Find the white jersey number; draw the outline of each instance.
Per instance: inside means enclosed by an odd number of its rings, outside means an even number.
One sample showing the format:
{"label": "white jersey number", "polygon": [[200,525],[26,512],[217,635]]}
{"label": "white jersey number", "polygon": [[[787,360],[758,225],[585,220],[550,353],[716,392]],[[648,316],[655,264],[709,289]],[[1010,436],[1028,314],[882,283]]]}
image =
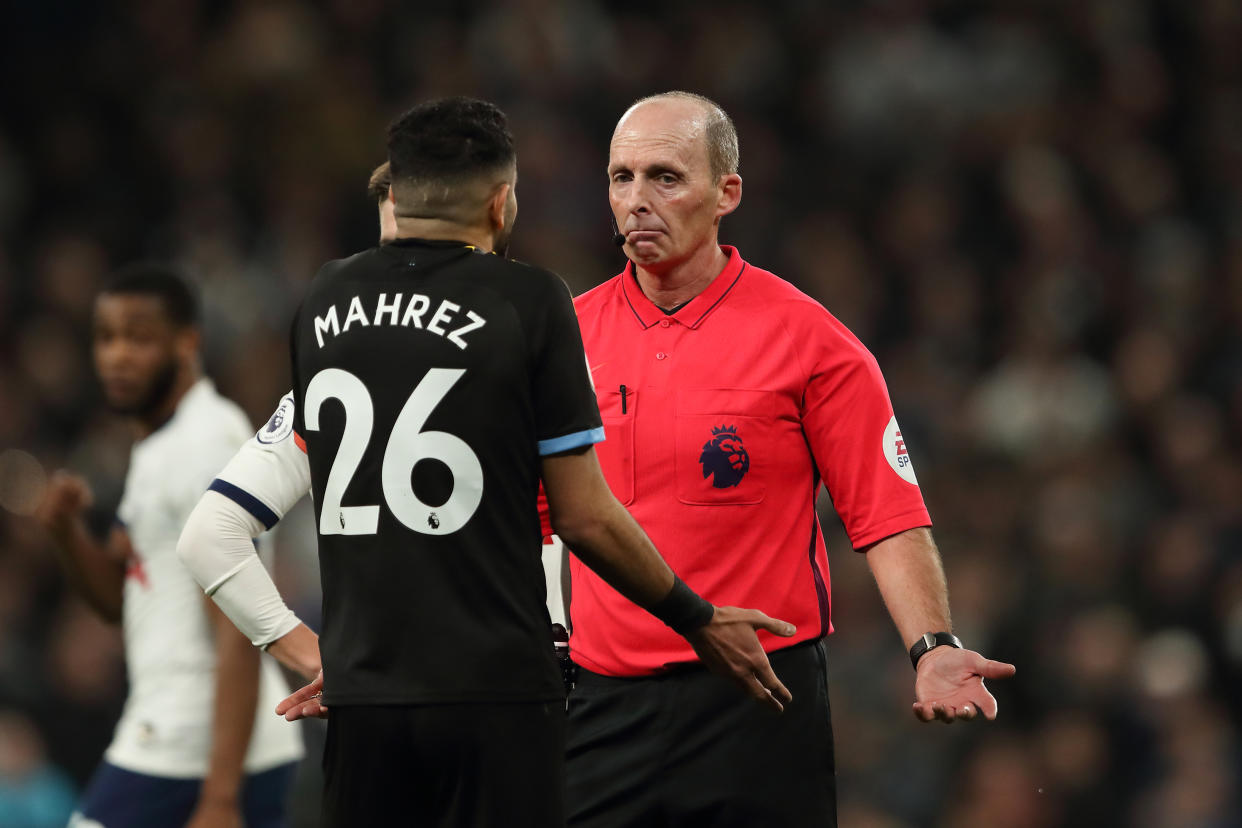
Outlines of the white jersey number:
{"label": "white jersey number", "polygon": [[[384,453],[381,474],[382,487],[387,507],[400,522],[413,531],[434,535],[448,534],[461,529],[479,507],[483,493],[483,471],[477,456],[464,440],[448,432],[420,430],[432,412],[466,371],[462,369],[431,368],[409,396],[396,420]],[[319,528],[321,534],[365,535],[377,533],[379,505],[342,507],[341,502],[370,441],[374,419],[373,401],[364,383],[356,375],[342,369],[330,368],[318,372],[308,385],[305,396],[305,422],[308,430],[319,431],[319,409],[329,397],[341,401],[346,417],[341,441],[325,486]],[[410,480],[416,463],[425,459],[435,459],[448,467],[454,482],[449,500],[439,506],[431,506],[418,499]]]}

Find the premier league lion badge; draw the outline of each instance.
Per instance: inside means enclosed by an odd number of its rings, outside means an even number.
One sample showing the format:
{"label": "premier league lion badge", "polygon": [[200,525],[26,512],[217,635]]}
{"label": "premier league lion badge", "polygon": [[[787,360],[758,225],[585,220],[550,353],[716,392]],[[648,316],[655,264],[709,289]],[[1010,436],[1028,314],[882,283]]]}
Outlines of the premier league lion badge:
{"label": "premier league lion badge", "polygon": [[281,401],[280,405],[264,427],[260,429],[256,436],[259,442],[267,444],[274,444],[286,438],[292,433],[294,422],[294,403],[292,395],[286,395]]}
{"label": "premier league lion badge", "polygon": [[716,488],[725,488],[737,486],[749,470],[750,462],[748,453],[735,426],[712,427],[712,439],[704,444],[699,460],[703,468],[703,477],[712,476],[712,485]]}

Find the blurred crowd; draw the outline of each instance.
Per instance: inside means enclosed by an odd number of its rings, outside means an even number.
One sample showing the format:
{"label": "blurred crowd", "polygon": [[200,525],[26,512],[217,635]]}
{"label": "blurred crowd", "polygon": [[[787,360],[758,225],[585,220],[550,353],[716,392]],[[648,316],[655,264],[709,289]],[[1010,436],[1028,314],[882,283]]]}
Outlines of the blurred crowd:
{"label": "blurred crowd", "polygon": [[[1233,438],[1242,426],[1242,6],[1235,0],[795,0],[609,4],[597,1],[199,0],[27,0],[9,5],[0,32],[0,609],[0,826],[59,825],[106,743],[125,693],[120,638],[66,591],[50,548],[28,517],[47,472],[67,465],[91,479],[101,528],[118,500],[131,438],[101,405],[88,354],[93,293],[112,267],[135,258],[175,258],[195,278],[205,299],[208,373],[259,423],[288,386],[287,327],[304,285],[322,262],[373,244],[378,232],[366,177],[384,157],[383,127],[413,101],[451,93],[487,97],[509,112],[518,145],[520,215],[510,254],[557,270],[577,294],[617,272],[624,261],[610,242],[604,168],[611,127],[633,98],[676,87],[715,97],[738,123],[745,196],[720,237],[818,299],[873,349],[884,369],[944,554],[958,634],[972,647],[1019,666],[1018,677],[994,688],[1002,709],[995,724],[919,725],[910,713],[913,674],[868,573],[823,498],[835,592],[829,652],[842,822],[848,828],[1103,826],[1219,828],[1242,825],[1242,457]],[[277,579],[304,618],[317,615],[317,575],[310,524],[293,518],[278,542]],[[303,781],[300,824],[314,825],[314,778]]]}

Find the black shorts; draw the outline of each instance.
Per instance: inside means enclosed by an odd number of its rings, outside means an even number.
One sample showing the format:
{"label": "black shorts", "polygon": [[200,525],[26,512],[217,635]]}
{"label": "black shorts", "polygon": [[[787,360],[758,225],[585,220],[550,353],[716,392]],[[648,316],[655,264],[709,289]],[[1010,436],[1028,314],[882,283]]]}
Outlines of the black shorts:
{"label": "black shorts", "polygon": [[658,828],[662,826],[728,828],[833,828],[836,824],[836,789],[824,642],[818,639],[769,654],[776,674],[795,697],[780,716],[754,702],[731,683],[696,666],[649,678],[616,679],[580,670],[577,685],[570,695],[566,793],[569,825],[575,828]]}
{"label": "black shorts", "polygon": [[399,826],[553,828],[564,825],[563,784],[565,737],[564,702],[538,703],[421,705],[415,706],[332,706],[324,752],[324,825],[342,828],[395,828]]}

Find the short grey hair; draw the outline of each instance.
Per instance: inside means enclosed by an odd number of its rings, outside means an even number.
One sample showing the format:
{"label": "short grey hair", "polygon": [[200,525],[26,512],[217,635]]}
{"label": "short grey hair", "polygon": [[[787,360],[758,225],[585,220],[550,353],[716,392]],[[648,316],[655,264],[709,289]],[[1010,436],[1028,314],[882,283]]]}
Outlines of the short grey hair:
{"label": "short grey hair", "polygon": [[717,180],[721,176],[737,173],[739,166],[739,147],[736,129],[731,119],[719,104],[704,96],[690,92],[674,90],[645,97],[638,100],[630,107],[631,111],[640,105],[650,102],[665,100],[688,100],[699,104],[703,109],[706,116],[705,136],[711,173]]}

